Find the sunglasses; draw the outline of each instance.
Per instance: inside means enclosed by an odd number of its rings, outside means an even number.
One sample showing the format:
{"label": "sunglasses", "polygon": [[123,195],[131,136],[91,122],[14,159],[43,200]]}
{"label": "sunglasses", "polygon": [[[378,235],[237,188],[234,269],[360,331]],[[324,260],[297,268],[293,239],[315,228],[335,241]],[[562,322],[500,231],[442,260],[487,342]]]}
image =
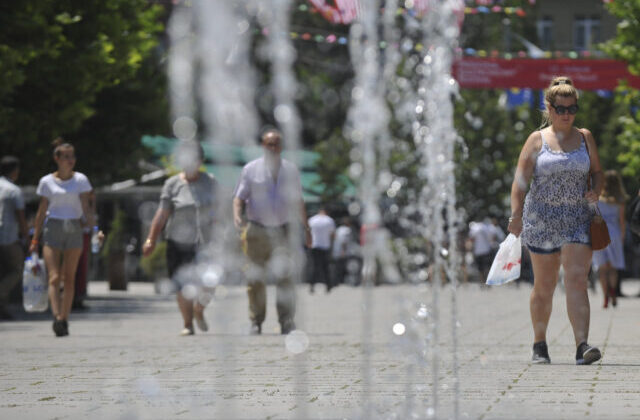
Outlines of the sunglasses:
{"label": "sunglasses", "polygon": [[571,114],[569,115],[574,115],[578,112],[579,108],[577,104],[574,104],[569,106],[555,105],[551,105],[551,106],[555,111],[558,115],[563,115],[567,113]]}

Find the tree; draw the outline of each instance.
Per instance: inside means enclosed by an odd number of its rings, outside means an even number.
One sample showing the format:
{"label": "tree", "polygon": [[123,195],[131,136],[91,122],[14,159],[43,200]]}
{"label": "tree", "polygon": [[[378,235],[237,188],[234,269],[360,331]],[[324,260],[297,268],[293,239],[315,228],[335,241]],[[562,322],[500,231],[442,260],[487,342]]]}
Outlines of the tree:
{"label": "tree", "polygon": [[[624,111],[617,115],[616,121],[620,126],[616,132],[617,150],[616,166],[622,166],[622,172],[628,192],[634,194],[640,187],[640,92],[628,86],[623,83],[617,90],[616,103]],[[640,1],[629,1],[613,1],[607,4],[608,11],[620,19],[615,37],[602,45],[602,49],[613,58],[624,60],[628,63],[630,74],[640,75],[640,47],[637,41],[640,37]]]}
{"label": "tree", "polygon": [[[145,59],[157,45],[163,26],[159,19],[164,9],[143,0],[105,0],[97,2],[78,0],[51,1],[45,0],[26,0],[15,2],[3,2],[0,11],[0,83],[0,137],[3,153],[14,154],[23,158],[23,182],[34,183],[50,167],[51,157],[50,142],[56,135],[74,137],[84,122],[96,113],[96,99],[105,89],[120,85],[135,78]],[[111,153],[117,152],[119,141],[130,142],[130,138],[111,139]],[[86,171],[89,176],[93,175],[92,166],[89,162]]]}

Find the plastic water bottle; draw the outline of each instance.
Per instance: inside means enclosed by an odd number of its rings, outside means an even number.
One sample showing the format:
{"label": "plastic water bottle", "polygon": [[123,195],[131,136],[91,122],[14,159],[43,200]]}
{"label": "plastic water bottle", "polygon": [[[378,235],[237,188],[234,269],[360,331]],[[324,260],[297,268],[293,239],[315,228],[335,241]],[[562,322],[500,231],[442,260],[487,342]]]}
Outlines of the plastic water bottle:
{"label": "plastic water bottle", "polygon": [[48,310],[48,284],[46,271],[43,261],[39,259],[37,253],[34,253],[25,260],[23,275],[23,306],[27,312],[42,312]]}
{"label": "plastic water bottle", "polygon": [[99,252],[100,248],[100,240],[98,234],[98,230],[99,232],[98,226],[94,226],[92,235],[91,240],[91,249],[93,254],[97,254]]}

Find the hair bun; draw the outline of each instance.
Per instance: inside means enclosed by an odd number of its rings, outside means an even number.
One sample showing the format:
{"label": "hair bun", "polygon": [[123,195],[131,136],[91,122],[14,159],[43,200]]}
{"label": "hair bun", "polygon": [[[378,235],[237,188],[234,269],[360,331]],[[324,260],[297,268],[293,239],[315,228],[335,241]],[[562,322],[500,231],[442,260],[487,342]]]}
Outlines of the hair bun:
{"label": "hair bun", "polygon": [[65,143],[64,139],[63,138],[59,136],[60,137],[56,137],[51,143],[54,148],[54,149],[60,146]]}

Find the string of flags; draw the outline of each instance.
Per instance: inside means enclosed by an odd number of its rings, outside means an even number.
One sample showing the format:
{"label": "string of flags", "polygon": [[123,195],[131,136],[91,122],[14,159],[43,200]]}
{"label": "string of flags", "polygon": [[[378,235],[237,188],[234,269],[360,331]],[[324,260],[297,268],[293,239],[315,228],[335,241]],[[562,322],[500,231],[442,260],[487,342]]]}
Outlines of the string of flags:
{"label": "string of flags", "polygon": [[[298,10],[305,12],[316,13],[320,13],[324,18],[333,23],[340,24],[348,24],[357,18],[359,11],[359,7],[358,0],[335,0],[335,6],[330,4],[327,0],[309,0],[311,6],[304,4],[298,5]],[[525,17],[528,13],[521,7],[510,7],[497,4],[492,5],[493,1],[476,0],[477,6],[474,7],[461,5],[457,12],[460,21],[463,15],[487,14],[492,13],[502,13],[511,16]],[[419,16],[427,12],[426,2],[419,0],[415,0],[405,3],[405,7],[398,7],[395,14],[404,15]]]}
{"label": "string of flags", "polygon": [[[478,50],[471,48],[458,48],[455,53],[460,56],[487,58],[501,58],[505,59],[520,58],[562,58],[577,59],[600,58],[605,58],[606,54],[601,51],[543,51],[543,56],[531,56],[526,51],[508,52],[503,52],[496,50]],[[292,40],[329,44],[348,45],[348,37],[346,34],[334,33],[313,33],[310,31],[298,32],[300,31],[292,31],[288,33]],[[411,50],[421,52],[424,47],[420,42],[409,46]],[[384,49],[388,47],[386,41],[380,41],[379,48]],[[261,31],[262,35],[268,35],[268,29],[266,28]],[[403,44],[403,48],[407,48],[407,44]]]}

